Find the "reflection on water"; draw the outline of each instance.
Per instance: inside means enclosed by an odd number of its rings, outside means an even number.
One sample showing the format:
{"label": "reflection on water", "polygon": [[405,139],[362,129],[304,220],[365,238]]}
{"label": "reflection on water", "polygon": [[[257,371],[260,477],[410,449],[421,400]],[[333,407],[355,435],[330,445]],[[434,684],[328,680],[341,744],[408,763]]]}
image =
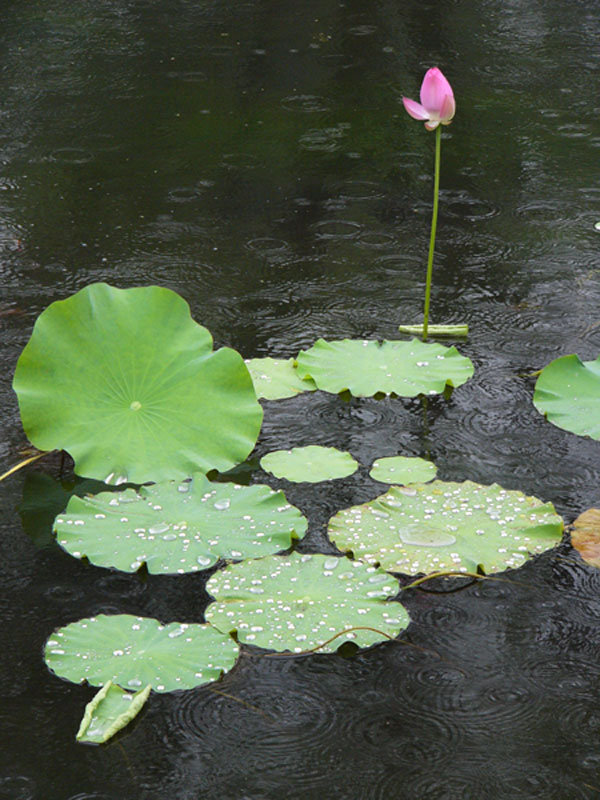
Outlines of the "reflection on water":
{"label": "reflection on water", "polygon": [[[527,2],[313,0],[303,3],[113,0],[85,5],[53,0],[23,4],[4,0],[0,38],[0,226],[1,462],[12,464],[24,440],[9,380],[36,315],[49,303],[99,279],[125,287],[153,283],[176,289],[189,301],[195,318],[245,357],[290,357],[319,338],[395,338],[399,322],[419,322],[431,207],[433,137],[402,111],[401,94],[414,96],[426,68],[439,63],[454,86],[459,111],[444,133],[440,217],[432,308],[433,322],[469,322],[471,337],[457,346],[476,363],[476,376],[447,399],[432,398],[425,419],[418,400],[343,399],[322,393],[265,404],[265,424],[255,454],[311,443],[349,449],[363,468],[335,486],[292,486],[287,495],[311,520],[305,547],[333,552],[325,534],[327,519],[341,508],[366,501],[382,490],[367,474],[375,457],[400,454],[432,457],[442,479],[497,483],[553,501],[567,520],[600,501],[599,446],[548,425],[531,405],[532,372],[564,352],[595,359],[600,343],[598,236],[597,82],[600,23],[592,0]],[[108,746],[91,750],[74,743],[74,731],[93,690],[64,683],[49,674],[41,659],[42,644],[52,628],[93,613],[138,613],[166,620],[200,620],[208,601],[202,577],[124,576],[75,561],[51,543],[52,509],[77,487],[56,481],[57,462],[0,484],[5,509],[0,540],[1,691],[0,720],[6,744],[0,779],[0,798],[75,800],[176,797],[227,800],[287,798],[592,798],[599,793],[598,576],[564,547],[508,577],[519,583],[485,583],[455,593],[413,592],[409,602],[413,623],[402,643],[385,644],[355,657],[264,658],[250,652],[221,685],[152,699],[130,731]],[[268,480],[257,468],[243,480]]]}

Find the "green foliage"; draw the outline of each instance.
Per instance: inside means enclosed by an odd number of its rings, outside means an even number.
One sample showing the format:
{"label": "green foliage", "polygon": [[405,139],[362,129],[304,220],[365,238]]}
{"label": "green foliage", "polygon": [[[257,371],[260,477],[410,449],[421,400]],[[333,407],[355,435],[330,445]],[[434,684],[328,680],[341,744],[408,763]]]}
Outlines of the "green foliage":
{"label": "green foliage", "polygon": [[302,538],[308,523],[298,510],[287,502],[282,491],[275,492],[267,486],[255,485],[248,487],[227,483],[211,483],[199,472],[191,482],[168,482],[117,493],[105,492],[92,497],[71,497],[66,512],[56,518],[54,526],[60,545],[76,557],[87,557],[92,563],[128,572],[135,571],[145,562],[150,573],[183,573],[207,569],[221,559],[239,559],[270,554],[289,547],[293,539]]}
{"label": "green foliage", "polygon": [[421,394],[441,394],[447,386],[458,387],[473,375],[473,365],[469,359],[460,355],[454,347],[448,348],[436,343],[424,343],[415,339],[411,341],[393,341],[345,340],[328,342],[320,338],[309,350],[300,352],[297,359],[297,372],[302,379],[312,378],[319,389],[337,394],[348,389],[353,396],[372,396],[378,393],[394,394],[399,396],[412,397]]}
{"label": "green foliage", "polygon": [[112,484],[187,478],[196,471],[227,470],[245,459],[256,443],[262,420],[262,409],[257,401],[250,376],[240,355],[227,347],[213,352],[211,334],[191,319],[188,304],[173,291],[154,286],[122,290],[98,282],[65,299],[52,304],[38,317],[30,340],[19,357],[13,385],[18,396],[23,426],[32,443],[41,450],[66,449],[74,459],[76,473]]}
{"label": "green foliage", "polygon": [[[236,632],[240,642],[278,651],[289,650],[295,653],[319,647],[319,652],[333,652],[345,641],[352,641],[362,648],[398,635],[409,623],[408,612],[398,603],[388,601],[400,590],[397,580],[375,567],[333,556],[292,553],[288,557],[273,556],[232,565],[214,574],[207,583],[207,590],[216,600],[206,611],[206,619],[223,632]],[[365,626],[378,630],[352,630],[328,643],[334,635],[356,626]]]}
{"label": "green foliage", "polygon": [[573,354],[555,359],[541,371],[536,383],[533,399],[535,408],[545,415],[549,422],[563,429],[582,436],[600,439],[600,356],[595,361],[583,362],[577,355]]}
{"label": "green foliage", "polygon": [[[328,533],[336,545],[356,559],[315,554],[274,555],[305,535],[308,521],[280,493],[262,485],[242,486],[208,481],[205,473],[214,468],[224,473],[244,460],[255,445],[263,415],[257,398],[276,399],[318,389],[337,394],[348,389],[354,396],[438,394],[463,383],[473,375],[473,364],[454,349],[418,341],[318,341],[294,360],[252,359],[246,363],[230,348],[213,351],[211,334],[192,320],[186,301],[167,289],[152,287],[124,290],[97,283],[43,311],[18,362],[14,382],[25,430],[37,448],[66,450],[73,456],[77,473],[109,483],[154,483],[149,486],[70,499],[66,510],[53,521],[58,541],[70,554],[101,566],[132,572],[146,564],[150,573],[183,573],[207,569],[221,560],[247,559],[216,572],[206,585],[214,600],[206,611],[207,624],[171,623],[127,615],[101,615],[77,621],[55,631],[45,645],[45,663],[61,678],[103,687],[87,706],[77,739],[94,743],[104,742],[134,718],[152,691],[167,692],[215,682],[235,664],[240,650],[231,633],[242,643],[278,651],[331,653],[348,640],[363,648],[399,635],[409,624],[408,612],[395,600],[400,583],[384,570],[406,573],[485,570],[488,574],[523,564],[529,556],[555,546],[563,527],[551,504],[496,486],[435,482],[436,466],[422,459],[397,456],[375,460],[370,473],[375,480],[397,484],[377,499],[339,512],[330,520]],[[534,402],[552,422],[575,432],[600,438],[600,361],[584,363],[572,355],[550,364],[539,377]],[[299,482],[325,481],[352,475],[359,465],[351,455],[331,447],[309,446],[265,454],[260,465],[277,477]],[[23,517],[44,520],[65,502],[68,492],[43,481],[32,483],[50,502],[48,509],[27,494],[22,509]]]}
{"label": "green foliage", "polygon": [[340,511],[330,520],[328,530],[330,537],[341,550],[353,553],[354,557],[396,572],[414,574],[446,570],[474,572],[481,566],[487,574],[521,566],[529,557],[556,546],[560,542],[564,521],[555,513],[553,505],[515,491],[508,491],[496,485],[484,486],[468,481],[457,483],[434,482],[429,484],[412,484],[404,487],[392,486],[387,493],[367,503]]}
{"label": "green foliage", "polygon": [[315,391],[316,387],[313,381],[309,379],[304,380],[300,379],[293,359],[282,360],[266,357],[264,358],[247,359],[245,363],[248,368],[252,378],[257,397],[272,400],[287,398],[306,391]]}
{"label": "green foliage", "polygon": [[76,738],[79,741],[97,744],[104,743],[135,718],[145,703],[151,691],[150,685],[135,693],[128,692],[108,681],[87,705]]}
{"label": "green foliage", "polygon": [[46,643],[45,658],[48,667],[59,676],[75,683],[87,682],[95,686],[102,686],[110,680],[128,691],[149,685],[157,692],[167,692],[182,689],[188,689],[217,680],[233,666],[238,656],[239,648],[231,637],[223,635],[210,625],[172,622],[164,625],[153,619],[128,615],[100,615],[72,623],[54,632]]}
{"label": "green foliage", "polygon": [[260,462],[262,468],[279,478],[283,478],[293,482],[319,482],[327,480],[346,477],[354,473],[357,469],[358,465],[356,461],[349,453],[338,450],[335,448],[312,445],[288,450],[274,451],[263,456]]}
{"label": "green foliage", "polygon": [[373,464],[369,474],[374,479],[384,483],[403,484],[419,482],[427,482],[434,479],[438,468],[431,462],[421,458],[396,456],[377,459]]}

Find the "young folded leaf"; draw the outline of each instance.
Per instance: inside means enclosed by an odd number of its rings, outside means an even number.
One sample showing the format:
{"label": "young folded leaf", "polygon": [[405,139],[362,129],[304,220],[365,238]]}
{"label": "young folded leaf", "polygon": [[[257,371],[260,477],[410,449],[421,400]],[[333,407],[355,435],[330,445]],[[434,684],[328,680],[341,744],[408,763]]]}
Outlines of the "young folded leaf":
{"label": "young folded leaf", "polygon": [[108,681],[87,705],[76,737],[77,741],[99,744],[105,742],[131,722],[137,715],[145,703],[151,691],[150,685],[135,693],[128,692]]}

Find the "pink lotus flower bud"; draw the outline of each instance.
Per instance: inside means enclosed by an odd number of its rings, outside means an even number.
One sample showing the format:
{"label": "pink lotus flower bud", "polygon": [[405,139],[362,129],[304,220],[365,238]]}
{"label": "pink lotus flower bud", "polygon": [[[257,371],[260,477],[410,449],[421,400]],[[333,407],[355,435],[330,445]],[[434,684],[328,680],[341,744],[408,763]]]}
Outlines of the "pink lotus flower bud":
{"label": "pink lotus flower bud", "polygon": [[452,89],[448,81],[439,68],[435,67],[428,70],[423,80],[420,92],[420,103],[406,97],[402,98],[405,109],[411,117],[420,120],[425,120],[425,127],[429,130],[434,130],[440,124],[449,125],[455,114],[456,106]]}

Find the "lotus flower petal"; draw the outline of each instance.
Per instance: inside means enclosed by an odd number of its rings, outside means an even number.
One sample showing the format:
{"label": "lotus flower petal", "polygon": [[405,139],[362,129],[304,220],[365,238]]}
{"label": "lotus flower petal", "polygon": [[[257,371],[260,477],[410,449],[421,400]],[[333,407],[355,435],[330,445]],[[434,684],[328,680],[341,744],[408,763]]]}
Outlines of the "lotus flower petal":
{"label": "lotus flower petal", "polygon": [[455,114],[456,106],[455,101],[453,95],[446,95],[443,100],[442,107],[440,113],[440,119],[443,124],[449,125]]}
{"label": "lotus flower petal", "polygon": [[407,113],[412,117],[418,120],[429,120],[429,112],[422,105],[411,99],[403,97],[402,100]]}
{"label": "lotus flower petal", "polygon": [[436,112],[441,116],[441,110],[446,96],[453,97],[453,92],[449,83],[439,68],[435,67],[427,71],[422,84],[420,92],[420,96],[421,104],[431,112]]}

